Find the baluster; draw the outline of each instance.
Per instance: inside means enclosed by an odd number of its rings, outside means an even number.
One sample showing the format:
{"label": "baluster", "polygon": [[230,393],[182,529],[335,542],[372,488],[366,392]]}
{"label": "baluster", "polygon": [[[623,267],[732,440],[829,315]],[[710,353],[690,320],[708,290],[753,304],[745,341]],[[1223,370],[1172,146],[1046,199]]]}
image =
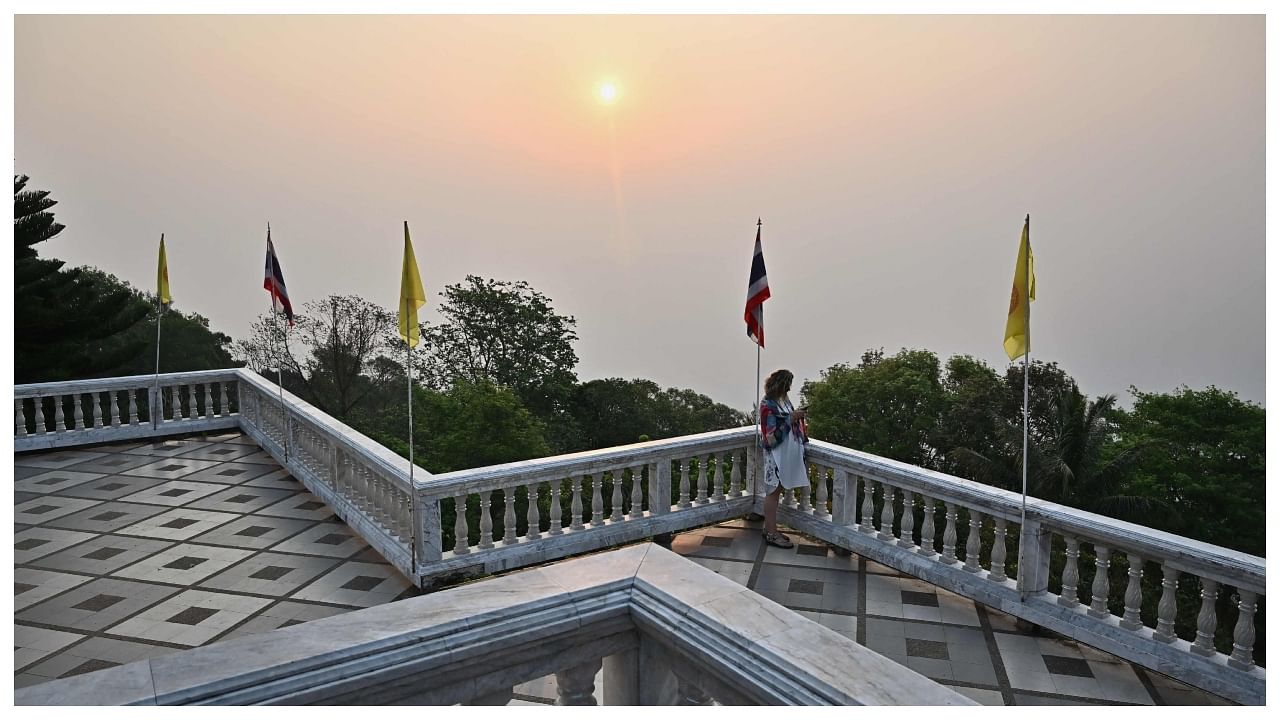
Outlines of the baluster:
{"label": "baluster", "polygon": [[562,510],[560,499],[561,495],[561,479],[555,479],[550,482],[551,497],[550,508],[549,528],[548,535],[559,535],[563,533]]}
{"label": "baluster", "polygon": [[515,487],[510,488],[503,488],[503,501],[505,506],[504,521],[504,532],[503,545],[509,545],[518,543],[517,534],[517,525],[515,509]]}
{"label": "baluster", "polygon": [[[172,421],[177,421],[181,419],[181,412],[179,390],[177,384],[169,387],[171,402],[170,417]],[[271,414],[275,414],[274,408]],[[281,434],[280,438],[284,437]]]}
{"label": "baluster", "polygon": [[15,435],[18,437],[25,437],[27,434],[25,413],[24,406],[24,400],[20,398],[15,400]]}
{"label": "baluster", "polygon": [[228,381],[220,381],[218,384],[219,389],[218,400],[218,416],[225,417],[229,415],[229,405],[227,393]]}
{"label": "baluster", "polygon": [[1162,593],[1158,606],[1158,620],[1153,636],[1155,640],[1166,643],[1171,643],[1176,639],[1175,626],[1177,607],[1177,584],[1180,571],[1166,564],[1162,564],[1163,577],[1162,582]]}
{"label": "baluster", "polygon": [[817,506],[816,510],[819,517],[830,521],[831,517],[828,506],[827,469],[822,466],[814,465],[813,468],[817,477],[817,489],[816,500]]}
{"label": "baluster", "polygon": [[943,550],[941,559],[943,563],[952,564],[958,562],[955,553],[955,544],[957,540],[957,535],[956,524],[958,515],[958,511],[953,503],[944,501],[946,522],[943,537]]}
{"label": "baluster", "polygon": [[983,518],[982,514],[971,508],[969,511],[970,515],[969,530],[966,542],[964,571],[975,573],[980,570],[980,534]]}
{"label": "baluster", "polygon": [[622,482],[625,469],[620,468],[615,470],[611,471],[611,485],[612,489],[611,500],[611,514],[610,518],[611,522],[619,522],[623,520],[622,495]]}
{"label": "baluster", "polygon": [[33,399],[35,420],[35,433],[42,434],[46,433],[45,416],[43,405],[43,398],[37,394]]}
{"label": "baluster", "polygon": [[1253,649],[1255,638],[1254,615],[1256,608],[1256,593],[1248,590],[1239,590],[1238,611],[1238,617],[1233,636],[1234,641],[1232,653],[1228,660],[1229,665],[1239,670],[1248,671],[1254,668]]}
{"label": "baluster", "polygon": [[638,465],[631,468],[632,492],[631,505],[629,519],[638,519],[643,517],[643,495],[642,466]]}
{"label": "baluster", "polygon": [[1128,580],[1124,597],[1124,612],[1119,624],[1123,628],[1129,630],[1136,630],[1143,627],[1140,614],[1142,601],[1141,584],[1143,569],[1143,559],[1134,553],[1128,553],[1127,557],[1129,565],[1128,572]]}
{"label": "baluster", "polygon": [[493,524],[490,509],[492,491],[486,490],[479,493],[480,505],[480,541],[478,545],[479,549],[488,549],[493,547],[492,530]]}
{"label": "baluster", "polygon": [[801,512],[809,512],[810,510],[809,498],[811,489],[809,485],[804,485],[795,489],[798,497],[798,510]]}
{"label": "baluster", "polygon": [[603,472],[588,476],[592,489],[592,498],[591,502],[592,514],[591,527],[599,527],[603,525],[604,521],[603,514],[602,487],[604,476]]}
{"label": "baluster", "polygon": [[[83,395],[79,394],[71,395],[73,412],[73,428],[77,430],[81,430],[85,429],[84,415],[83,410]],[[60,414],[62,410],[61,403],[61,398],[56,398],[55,406]]]}
{"label": "baluster", "polygon": [[198,416],[196,389],[196,385],[187,384],[188,394],[188,407],[186,419],[189,420],[195,420]]}
{"label": "baluster", "polygon": [[574,475],[572,480],[571,521],[570,528],[574,530],[580,530],[584,528],[583,522],[582,484],[583,479],[582,475]]}
{"label": "baluster", "polygon": [[61,432],[66,430],[63,405],[65,397],[61,396],[54,396],[55,420],[55,432]]}
{"label": "baluster", "polygon": [[730,472],[729,496],[738,498],[741,494],[742,484],[742,467],[745,462],[745,454],[735,453],[730,454],[732,466]]}
{"label": "baluster", "polygon": [[531,483],[526,486],[526,491],[528,503],[526,518],[528,526],[526,535],[526,539],[530,541],[536,540],[541,537],[540,526],[540,511],[538,505],[538,483]]}
{"label": "baluster", "polygon": [[204,415],[206,418],[210,418],[214,417],[212,395],[212,383],[203,383],[205,410]]}
{"label": "baluster", "polygon": [[1193,653],[1204,656],[1210,656],[1215,654],[1214,637],[1217,623],[1216,612],[1216,600],[1218,592],[1218,582],[1205,578],[1200,578],[1202,590],[1201,595],[1202,603],[1197,619],[1197,627],[1196,638],[1191,648]]}
{"label": "baluster", "polygon": [[108,407],[108,414],[109,424],[114,427],[121,426],[118,399],[119,390],[113,390],[108,393],[109,402]]}
{"label": "baluster", "polygon": [[903,501],[903,510],[900,523],[900,528],[898,544],[901,547],[911,548],[915,546],[913,533],[914,529],[914,494],[910,491],[904,488],[902,491]]}
{"label": "baluster", "polygon": [[863,501],[861,511],[861,522],[860,531],[869,534],[875,531],[873,523],[874,507],[874,487],[870,478],[863,477]]}
{"label": "baluster", "polygon": [[1092,600],[1088,615],[1097,618],[1106,618],[1110,616],[1107,604],[1110,590],[1108,574],[1110,551],[1107,547],[1095,544],[1096,570],[1092,590]]}
{"label": "baluster", "polygon": [[1079,542],[1077,538],[1063,535],[1066,544],[1065,557],[1065,564],[1062,579],[1062,591],[1058,599],[1058,604],[1067,607],[1074,607],[1079,605],[1077,587],[1079,579],[1078,563],[1079,551]]}
{"label": "baluster", "polygon": [[723,453],[715,456],[715,464],[714,485],[715,489],[714,500],[724,500],[729,496],[726,487],[729,473],[727,463],[729,453]]}
{"label": "baluster", "polygon": [[102,410],[102,397],[100,392],[95,392],[90,395],[90,401],[93,414],[93,428],[99,428],[103,427]]}
{"label": "baluster", "polygon": [[467,515],[467,494],[454,498],[455,518],[454,530],[455,536],[454,555],[469,554],[469,529]]}
{"label": "baluster", "polygon": [[696,503],[701,504],[708,502],[707,488],[709,455],[705,455],[699,459],[699,471],[697,481],[697,494]]}
{"label": "baluster", "polygon": [[895,539],[893,533],[893,524],[895,512],[894,505],[895,488],[887,483],[881,483],[882,495],[882,502],[881,521],[879,531],[877,535],[878,539],[893,542]]}
{"label": "baluster", "polygon": [[923,515],[921,531],[921,544],[917,550],[919,554],[930,557],[936,554],[934,539],[935,529],[934,520],[935,506],[936,500],[922,495],[922,509]]}
{"label": "baluster", "polygon": [[991,561],[989,578],[993,581],[1003,583],[1007,578],[1005,566],[1006,561],[1007,545],[1006,537],[1007,533],[1006,520],[997,516],[994,521],[995,526],[994,533],[994,540],[991,553]]}
{"label": "baluster", "polygon": [[129,423],[131,425],[138,424],[139,420],[137,412],[138,407],[137,402],[137,389],[130,389],[128,392],[128,401]]}
{"label": "baluster", "polygon": [[689,470],[692,460],[679,460],[678,463],[680,467],[679,507],[683,508],[687,508],[691,506],[690,495],[689,474]]}

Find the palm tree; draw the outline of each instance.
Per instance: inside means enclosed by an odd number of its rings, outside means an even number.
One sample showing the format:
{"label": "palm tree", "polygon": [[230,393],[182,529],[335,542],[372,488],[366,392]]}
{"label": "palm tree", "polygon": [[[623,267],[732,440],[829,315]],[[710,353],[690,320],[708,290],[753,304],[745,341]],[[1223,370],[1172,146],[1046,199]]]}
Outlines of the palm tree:
{"label": "palm tree", "polygon": [[[1058,393],[1048,408],[1048,418],[1043,418],[1044,436],[1030,439],[1028,446],[1028,495],[1123,519],[1138,519],[1150,512],[1164,509],[1164,503],[1154,498],[1126,494],[1124,481],[1128,470],[1138,458],[1142,448],[1135,447],[1113,452],[1107,443],[1114,429],[1116,396],[1105,395],[1089,401],[1074,386]],[[1001,418],[997,424],[997,444],[985,452],[967,447],[952,450],[950,456],[973,480],[1016,491],[1021,489],[1022,453],[1022,424]]]}

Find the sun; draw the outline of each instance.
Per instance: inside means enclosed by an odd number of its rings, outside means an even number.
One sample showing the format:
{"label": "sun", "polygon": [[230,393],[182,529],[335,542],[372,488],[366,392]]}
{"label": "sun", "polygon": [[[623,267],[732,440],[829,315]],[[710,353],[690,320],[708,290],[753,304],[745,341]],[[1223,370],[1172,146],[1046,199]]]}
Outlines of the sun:
{"label": "sun", "polygon": [[599,85],[597,93],[600,100],[603,104],[610,105],[614,104],[618,97],[619,93],[617,85],[612,81],[605,81]]}

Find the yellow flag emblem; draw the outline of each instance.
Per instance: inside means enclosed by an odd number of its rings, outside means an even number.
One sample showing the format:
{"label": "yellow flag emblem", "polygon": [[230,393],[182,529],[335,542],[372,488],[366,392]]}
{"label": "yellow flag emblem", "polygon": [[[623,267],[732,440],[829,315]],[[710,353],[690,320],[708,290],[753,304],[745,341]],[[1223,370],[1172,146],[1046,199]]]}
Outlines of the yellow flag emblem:
{"label": "yellow flag emblem", "polygon": [[168,304],[172,302],[170,294],[169,281],[167,267],[167,260],[163,234],[162,233],[159,249],[158,263],[157,290],[159,299],[162,304]]}
{"label": "yellow flag emblem", "polygon": [[1035,287],[1034,262],[1029,241],[1029,214],[1022,232],[1014,276],[1008,316],[1005,331],[1004,347],[1010,361],[1029,353],[1029,303],[1035,300]]}
{"label": "yellow flag emblem", "polygon": [[401,294],[399,308],[399,334],[410,347],[416,347],[420,340],[418,309],[427,303],[410,238],[407,221],[404,222],[404,250],[402,274]]}

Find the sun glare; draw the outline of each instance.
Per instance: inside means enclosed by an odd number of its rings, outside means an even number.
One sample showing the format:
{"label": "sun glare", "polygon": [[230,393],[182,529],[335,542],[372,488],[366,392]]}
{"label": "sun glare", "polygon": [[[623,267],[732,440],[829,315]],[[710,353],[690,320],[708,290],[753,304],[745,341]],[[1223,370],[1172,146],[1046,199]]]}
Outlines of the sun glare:
{"label": "sun glare", "polygon": [[616,100],[618,96],[618,89],[615,83],[610,81],[606,81],[599,86],[598,91],[598,96],[601,102],[607,105],[613,104]]}

